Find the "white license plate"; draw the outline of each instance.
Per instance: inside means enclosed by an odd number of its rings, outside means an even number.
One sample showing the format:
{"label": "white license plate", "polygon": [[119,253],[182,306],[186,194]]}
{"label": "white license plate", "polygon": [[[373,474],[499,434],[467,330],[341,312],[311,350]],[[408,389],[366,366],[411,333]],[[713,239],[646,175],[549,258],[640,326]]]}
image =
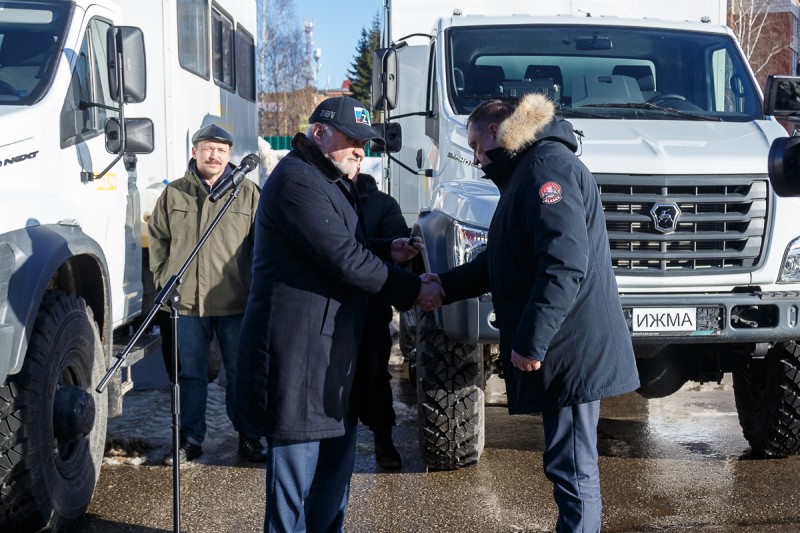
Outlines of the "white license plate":
{"label": "white license plate", "polygon": [[632,331],[637,332],[656,332],[679,331],[695,331],[697,326],[696,315],[696,308],[632,308]]}

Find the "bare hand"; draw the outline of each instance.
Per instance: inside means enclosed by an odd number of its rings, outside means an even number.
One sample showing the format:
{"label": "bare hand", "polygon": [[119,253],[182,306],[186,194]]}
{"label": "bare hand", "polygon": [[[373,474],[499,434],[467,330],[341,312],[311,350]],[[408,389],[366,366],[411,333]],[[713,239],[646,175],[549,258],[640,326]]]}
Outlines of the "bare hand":
{"label": "bare hand", "polygon": [[392,241],[391,246],[391,257],[394,264],[398,264],[408,261],[414,257],[425,248],[420,237],[416,236],[414,236],[407,238],[399,238]]}
{"label": "bare hand", "polygon": [[513,350],[512,351],[511,358],[511,362],[513,366],[521,371],[527,372],[528,371],[535,371],[541,369],[541,361],[520,355],[520,354]]}
{"label": "bare hand", "polygon": [[420,276],[422,282],[419,295],[416,304],[424,311],[431,311],[441,306],[445,297],[445,293],[437,274],[427,273]]}

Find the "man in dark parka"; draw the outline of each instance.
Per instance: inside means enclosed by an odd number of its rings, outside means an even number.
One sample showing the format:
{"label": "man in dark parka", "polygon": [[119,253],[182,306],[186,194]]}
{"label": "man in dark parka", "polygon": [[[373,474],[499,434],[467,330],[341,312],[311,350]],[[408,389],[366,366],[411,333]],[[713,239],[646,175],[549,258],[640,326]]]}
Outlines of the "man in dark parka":
{"label": "man in dark parka", "polygon": [[[355,389],[360,421],[373,432],[376,463],[381,468],[394,470],[402,468],[402,459],[393,442],[392,429],[396,422],[391,384],[391,375],[388,368],[392,345],[392,339],[389,325],[392,320],[392,307],[380,294],[369,297],[363,336],[359,351]],[[355,184],[364,215],[366,234],[369,239],[379,239],[407,237],[410,232],[397,200],[378,189],[376,181],[371,175],[359,172],[350,178]]]}
{"label": "man in dark parka", "polygon": [[559,509],[557,531],[600,531],[601,503],[597,448],[599,399],[634,391],[639,385],[631,339],[622,311],[612,267],[603,211],[596,183],[590,172],[574,154],[578,146],[570,124],[554,115],[554,104],[541,94],[529,94],[516,107],[505,101],[487,101],[475,109],[468,120],[468,140],[483,171],[498,187],[501,195],[490,225],[486,250],[471,262],[439,275],[446,294],[445,303],[491,292],[500,333],[500,351],[511,414],[542,413],[545,438],[544,467],[546,476],[554,485],[554,497]]}
{"label": "man in dark parka", "polygon": [[[343,525],[355,453],[356,413],[350,401],[368,294],[382,293],[396,307],[407,310],[431,284],[422,285],[418,277],[402,269],[388,265],[368,250],[356,192],[346,178],[363,159],[365,141],[381,137],[370,123],[368,110],[354,98],[340,97],[323,100],[312,113],[308,133],[294,136],[291,152],[280,161],[264,185],[256,216],[252,282],[241,331],[236,388],[236,415],[259,429],[268,439],[265,531],[338,531]],[[371,243],[372,250],[396,263],[410,259],[418,251],[406,239]]]}

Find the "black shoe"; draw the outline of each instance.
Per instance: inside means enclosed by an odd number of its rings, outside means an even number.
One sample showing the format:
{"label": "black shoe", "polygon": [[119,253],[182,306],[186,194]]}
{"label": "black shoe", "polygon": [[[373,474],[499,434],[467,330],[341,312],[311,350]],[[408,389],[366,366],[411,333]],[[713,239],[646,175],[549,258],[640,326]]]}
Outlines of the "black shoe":
{"label": "black shoe", "polygon": [[[200,445],[194,444],[182,439],[178,451],[179,463],[182,464],[193,460],[203,455],[203,451]],[[174,450],[164,457],[163,464],[170,466],[174,465]]]}
{"label": "black shoe", "polygon": [[262,463],[267,461],[267,451],[261,443],[260,440],[248,437],[240,433],[239,436],[239,440],[238,455],[247,461],[257,463]]}
{"label": "black shoe", "polygon": [[389,470],[398,470],[402,468],[402,461],[399,453],[395,447],[392,440],[391,429],[375,431],[374,436],[376,462],[379,467]]}

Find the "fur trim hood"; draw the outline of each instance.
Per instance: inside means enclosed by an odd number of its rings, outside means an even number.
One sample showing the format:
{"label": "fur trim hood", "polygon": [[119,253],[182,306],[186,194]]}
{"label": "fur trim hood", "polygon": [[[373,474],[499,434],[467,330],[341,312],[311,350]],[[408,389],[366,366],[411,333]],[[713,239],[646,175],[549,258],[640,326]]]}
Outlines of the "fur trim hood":
{"label": "fur trim hood", "polygon": [[555,104],[544,95],[537,93],[529,93],[520,100],[514,112],[500,124],[498,131],[499,145],[512,156],[519,154],[538,141],[548,138],[561,142],[569,147],[573,152],[577,151],[577,141],[571,124],[560,118],[555,116]]}

